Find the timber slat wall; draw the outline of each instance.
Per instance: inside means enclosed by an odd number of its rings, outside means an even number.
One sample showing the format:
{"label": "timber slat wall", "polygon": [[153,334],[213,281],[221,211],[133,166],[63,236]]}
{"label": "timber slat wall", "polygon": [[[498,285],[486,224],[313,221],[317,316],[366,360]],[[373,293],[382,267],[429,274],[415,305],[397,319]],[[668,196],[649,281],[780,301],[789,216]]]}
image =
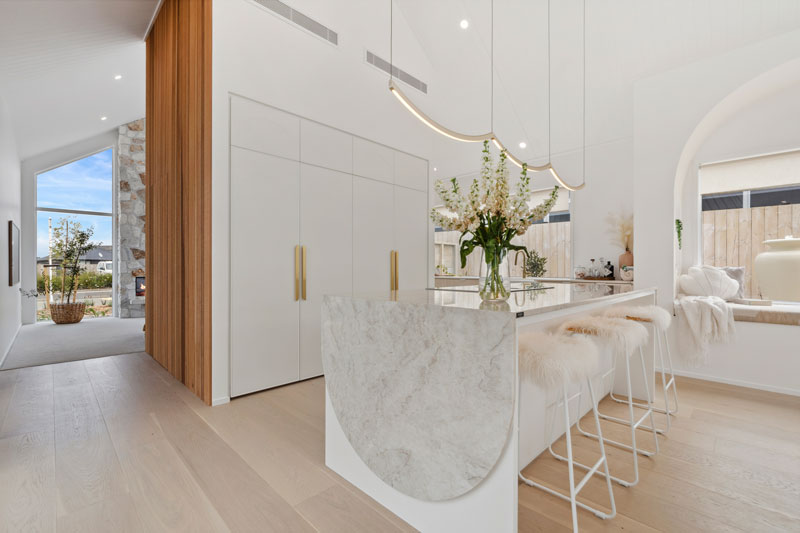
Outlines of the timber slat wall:
{"label": "timber slat wall", "polygon": [[211,190],[211,0],[165,0],[147,38],[147,223],[146,227],[147,257],[146,351],[161,365],[207,403],[211,403]]}
{"label": "timber slat wall", "polygon": [[[531,225],[524,235],[513,240],[514,244],[523,244],[530,250],[536,250],[539,254],[547,259],[545,277],[572,277],[571,254],[571,235],[570,222],[546,223]],[[472,276],[478,276],[481,258],[480,251],[474,252],[468,257],[467,266],[464,270],[460,268],[460,261],[457,247],[456,251],[457,275]],[[437,244],[442,243],[458,245],[460,233],[456,231],[437,232],[434,239]],[[522,276],[521,256],[518,266],[514,266],[515,255],[512,251],[509,255],[511,263],[511,276]]]}
{"label": "timber slat wall", "polygon": [[767,248],[762,241],[781,238],[787,235],[800,236],[800,204],[723,210],[704,211],[702,215],[703,229],[703,264],[720,267],[727,266],[745,266],[745,297],[760,298],[760,292],[753,275],[753,264],[756,257]]}

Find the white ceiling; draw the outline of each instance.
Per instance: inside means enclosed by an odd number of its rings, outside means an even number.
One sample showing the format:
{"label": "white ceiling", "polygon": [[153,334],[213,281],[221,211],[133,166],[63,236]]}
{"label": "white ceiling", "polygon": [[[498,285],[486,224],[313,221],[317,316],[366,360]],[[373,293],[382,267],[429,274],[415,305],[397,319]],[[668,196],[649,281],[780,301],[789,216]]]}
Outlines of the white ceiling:
{"label": "white ceiling", "polygon": [[[83,139],[145,115],[145,49],[142,37],[159,0],[0,0],[0,92],[11,110],[21,159]],[[636,80],[800,27],[800,0],[587,0],[587,144],[599,144],[631,136],[633,86]],[[490,128],[489,50],[491,5],[489,0],[394,0],[395,14],[406,22],[408,30],[395,33],[394,63],[429,83],[429,95],[406,90],[420,107],[450,128],[481,134]],[[546,0],[494,0],[494,130],[523,158],[534,161],[548,151],[547,4]],[[580,149],[583,143],[582,0],[551,0],[553,76],[552,81],[552,150],[554,154]],[[353,39],[361,63],[364,45],[388,57],[388,5],[348,0],[286,0],[290,5],[339,29],[353,26],[352,21],[362,19],[363,35],[341,33],[342,48]],[[441,173],[460,173],[464,145],[436,140]],[[461,30],[458,23],[464,17],[471,22],[468,30]],[[515,147],[520,140],[529,146],[523,153]],[[112,79],[117,73],[124,76],[119,82]],[[364,76],[375,75],[368,66]]]}
{"label": "white ceiling", "polygon": [[[633,88],[635,81],[800,28],[800,0],[586,0],[586,145],[596,145],[630,137],[633,130]],[[407,90],[417,105],[446,126],[466,133],[484,133],[490,129],[490,82],[491,4],[489,0],[393,0],[430,63],[421,68],[435,72],[427,96]],[[494,0],[494,129],[503,142],[524,159],[534,162],[548,151],[547,0]],[[583,0],[551,0],[552,92],[552,154],[581,150],[583,143]],[[395,35],[395,63],[403,69],[403,53]],[[440,165],[448,174],[460,171],[445,158]],[[469,29],[463,31],[458,24],[463,17],[470,21]],[[516,147],[521,140],[529,146],[523,151]]]}
{"label": "white ceiling", "polygon": [[[144,35],[159,0],[0,0],[0,93],[10,110],[20,160],[102,133],[119,125],[145,116],[145,54]],[[121,80],[114,80],[114,75],[123,75]]]}

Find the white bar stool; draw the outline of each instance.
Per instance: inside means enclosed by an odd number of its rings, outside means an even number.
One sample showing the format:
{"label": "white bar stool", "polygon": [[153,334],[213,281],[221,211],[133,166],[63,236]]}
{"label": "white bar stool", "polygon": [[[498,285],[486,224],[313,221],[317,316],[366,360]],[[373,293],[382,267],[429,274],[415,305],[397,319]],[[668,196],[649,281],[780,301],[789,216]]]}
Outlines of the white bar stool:
{"label": "white bar stool", "polygon": [[[629,481],[612,476],[613,481],[630,488],[639,482],[638,455],[651,456],[658,453],[659,447],[650,400],[649,387],[644,362],[642,346],[648,339],[647,329],[637,322],[601,316],[587,316],[565,322],[558,328],[563,332],[592,336],[609,343],[612,349],[612,368],[602,375],[602,380],[611,375],[613,380],[616,373],[618,355],[624,356],[626,367],[626,375],[629,416],[627,420],[599,413],[599,417],[610,421],[627,425],[631,428],[631,445],[603,437],[600,433],[594,434],[583,430],[578,420],[577,427],[582,435],[596,439],[603,439],[606,443],[633,452],[634,479]],[[638,348],[648,405],[641,408],[646,412],[637,420],[634,415],[634,407],[638,405],[633,401],[631,381],[630,358]],[[636,431],[649,415],[652,433],[655,443],[655,451],[640,450],[636,441]],[[576,463],[579,467],[587,469],[586,465]]]}
{"label": "white bar stool", "polygon": [[[578,532],[577,511],[576,507],[580,507],[603,519],[611,519],[617,514],[602,434],[591,378],[596,372],[598,361],[598,354],[596,346],[586,339],[562,335],[551,335],[539,332],[522,332],[519,338],[519,362],[521,378],[530,380],[547,390],[560,386],[562,399],[547,406],[564,406],[564,415],[567,455],[566,459],[552,452],[552,443],[554,439],[555,415],[553,417],[552,430],[548,439],[550,453],[568,463],[569,487],[569,496],[529,479],[519,472],[520,479],[528,485],[570,502],[572,515],[573,531]],[[601,458],[591,467],[584,467],[589,472],[575,485],[574,466],[571,436],[571,421],[568,402],[581,395],[581,391],[570,397],[567,389],[571,383],[580,383],[585,380],[588,386],[598,433]],[[606,513],[576,500],[577,496],[594,474],[604,475],[598,471],[602,465],[604,469],[610,501],[611,513]]]}
{"label": "white bar stool", "polygon": [[[672,316],[667,310],[655,305],[645,305],[641,306],[621,306],[610,308],[605,314],[606,316],[620,318],[648,324],[653,327],[653,336],[658,349],[654,351],[653,360],[655,366],[656,351],[660,361],[662,387],[664,398],[664,407],[651,407],[654,411],[666,415],[666,429],[656,429],[659,434],[666,434],[671,427],[671,419],[678,411],[678,396],[667,333],[671,322]],[[674,397],[675,408],[671,409],[668,392],[671,387]],[[611,398],[616,402],[625,403],[624,399],[615,397],[612,391]],[[669,371],[669,380],[665,375],[668,367]],[[646,407],[642,404],[636,403],[636,407]],[[664,355],[666,350],[666,357],[666,367]]]}

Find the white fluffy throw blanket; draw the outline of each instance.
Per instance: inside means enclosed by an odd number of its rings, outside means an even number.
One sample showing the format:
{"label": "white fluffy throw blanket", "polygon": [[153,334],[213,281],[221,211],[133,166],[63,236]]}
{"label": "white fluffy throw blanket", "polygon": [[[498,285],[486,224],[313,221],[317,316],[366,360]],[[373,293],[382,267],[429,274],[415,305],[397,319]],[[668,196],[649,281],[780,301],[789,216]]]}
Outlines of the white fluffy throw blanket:
{"label": "white fluffy throw blanket", "polygon": [[707,361],[709,344],[713,342],[729,342],[735,331],[733,311],[722,298],[715,296],[691,296],[681,295],[675,303],[678,317],[679,333],[679,346],[681,355],[688,364],[696,367],[705,365]]}

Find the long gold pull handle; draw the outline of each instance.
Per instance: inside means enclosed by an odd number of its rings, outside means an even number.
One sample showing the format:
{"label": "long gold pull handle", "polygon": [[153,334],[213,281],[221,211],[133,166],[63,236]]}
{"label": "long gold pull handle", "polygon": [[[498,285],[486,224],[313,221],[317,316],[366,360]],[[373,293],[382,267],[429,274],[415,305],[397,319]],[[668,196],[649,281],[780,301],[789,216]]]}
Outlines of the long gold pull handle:
{"label": "long gold pull handle", "polygon": [[394,290],[399,290],[399,252],[395,250],[394,255],[394,273],[395,271],[394,280]]}
{"label": "long gold pull handle", "polygon": [[307,299],[307,283],[306,279],[307,271],[307,260],[306,247],[302,245],[302,299],[305,300]]}
{"label": "long gold pull handle", "polygon": [[295,301],[298,301],[300,297],[300,246],[296,244],[295,249]]}
{"label": "long gold pull handle", "polygon": [[396,271],[395,273],[396,264],[394,259],[395,255],[395,251],[390,249],[390,290],[395,290],[395,281]]}

